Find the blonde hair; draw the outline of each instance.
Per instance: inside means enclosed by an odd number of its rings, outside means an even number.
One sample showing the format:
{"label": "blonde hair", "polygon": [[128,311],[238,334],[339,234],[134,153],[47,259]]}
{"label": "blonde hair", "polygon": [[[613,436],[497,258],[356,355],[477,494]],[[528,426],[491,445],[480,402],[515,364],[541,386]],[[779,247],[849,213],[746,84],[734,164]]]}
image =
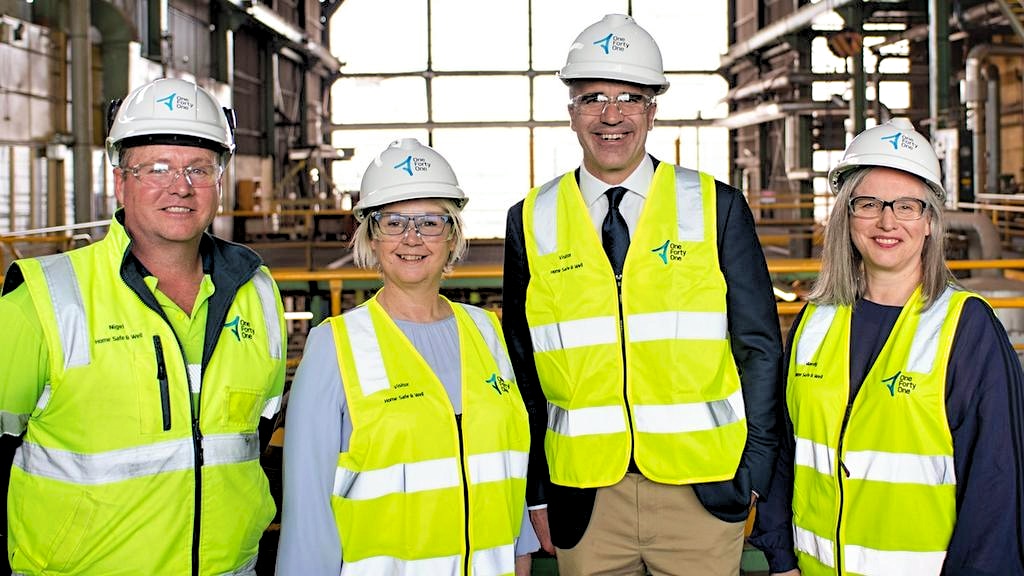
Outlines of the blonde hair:
{"label": "blonde hair", "polygon": [[[374,234],[376,227],[368,213],[367,216],[356,229],[350,246],[352,250],[354,262],[357,266],[366,269],[379,269],[379,259],[374,251],[372,241],[376,238]],[[450,272],[454,264],[462,258],[467,250],[468,242],[464,235],[461,210],[453,199],[441,198],[431,198],[438,203],[452,220],[451,224],[452,228],[447,241],[454,241],[445,268],[445,272]],[[373,211],[383,210],[387,205],[375,207]]]}
{"label": "blonde hair", "polygon": [[[847,175],[841,186],[827,224],[823,250],[821,271],[808,297],[812,303],[851,306],[866,291],[862,256],[854,245],[851,237],[849,201],[859,185],[875,166],[858,169]],[[926,209],[924,217],[931,220],[931,232],[924,242],[922,253],[922,296],[924,303],[922,310],[928,310],[949,284],[957,284],[946,264],[944,250],[945,229],[942,203],[925,181],[917,178],[925,195]]]}

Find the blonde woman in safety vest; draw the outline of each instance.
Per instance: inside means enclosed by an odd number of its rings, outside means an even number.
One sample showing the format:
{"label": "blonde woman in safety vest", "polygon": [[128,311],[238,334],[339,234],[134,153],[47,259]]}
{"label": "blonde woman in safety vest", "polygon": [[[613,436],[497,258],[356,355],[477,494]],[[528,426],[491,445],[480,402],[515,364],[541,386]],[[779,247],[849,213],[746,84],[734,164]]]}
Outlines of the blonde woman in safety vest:
{"label": "blonde woman in safety vest", "polygon": [[865,131],[851,142],[842,161],[830,172],[830,186],[837,196],[826,234],[821,274],[791,334],[786,390],[790,439],[784,445],[774,488],[761,509],[753,541],[765,550],[773,573],[815,575],[1023,575],[1021,537],[1024,408],[1021,365],[1001,324],[983,299],[958,287],[944,262],[943,191],[938,160],[929,142],[906,121],[896,120]]}
{"label": "blonde woman in safety vest", "polygon": [[183,79],[160,79],[137,88],[119,105],[106,141],[119,207],[104,239],[78,250],[15,262],[7,272],[0,307],[0,423],[3,435],[24,437],[14,459],[8,494],[8,554],[14,574],[136,575],[254,575],[260,538],[276,513],[266,477],[260,465],[261,441],[269,441],[285,384],[286,336],[279,290],[256,252],[206,234],[218,210],[224,167],[234,150],[233,114],[204,89]]}
{"label": "blonde woman in safety vest", "polygon": [[507,575],[529,573],[530,553],[538,546],[527,521],[527,534],[521,535],[529,441],[527,418],[495,315],[477,307],[451,302],[439,294],[442,276],[462,255],[466,246],[460,212],[467,200],[449,164],[436,151],[412,138],[394,141],[367,167],[354,213],[360,223],[352,245],[357,265],[380,270],[384,285],[370,300],[312,330],[290,394],[284,460],[284,513],[278,560],[278,576]]}

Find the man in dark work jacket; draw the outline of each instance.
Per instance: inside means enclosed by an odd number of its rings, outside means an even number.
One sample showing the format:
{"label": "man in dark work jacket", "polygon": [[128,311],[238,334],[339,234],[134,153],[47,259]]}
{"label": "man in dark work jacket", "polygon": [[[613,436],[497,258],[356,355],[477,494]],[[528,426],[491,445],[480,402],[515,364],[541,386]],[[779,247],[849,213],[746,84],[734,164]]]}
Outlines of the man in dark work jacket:
{"label": "man in dark work jacket", "polygon": [[[557,555],[562,576],[602,573],[736,574],[740,563],[744,522],[758,495],[768,493],[778,444],[776,413],[782,341],[770,279],[748,205],[739,191],[706,175],[661,163],[645,152],[646,137],[654,122],[655,97],[669,87],[655,41],[628,16],[609,15],[579,35],[559,76],[570,87],[569,113],[585,156],[581,168],[537,188],[509,211],[505,247],[503,324],[515,373],[531,418],[532,443],[527,493],[533,523],[545,549]],[[629,247],[624,264],[613,255],[624,234]],[[643,348],[654,340],[669,353],[658,356]],[[714,214],[714,230],[705,229],[701,214]],[[664,231],[671,231],[664,244],[650,242]],[[637,311],[639,301],[656,313]],[[700,231],[694,238],[684,238],[693,227]]]}

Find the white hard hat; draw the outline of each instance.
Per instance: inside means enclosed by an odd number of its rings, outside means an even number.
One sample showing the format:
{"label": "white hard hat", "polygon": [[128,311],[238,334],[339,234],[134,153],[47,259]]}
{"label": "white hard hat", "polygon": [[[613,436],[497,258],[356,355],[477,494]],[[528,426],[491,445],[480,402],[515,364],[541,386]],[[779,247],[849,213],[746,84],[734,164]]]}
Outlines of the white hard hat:
{"label": "white hard hat", "polygon": [[363,221],[372,208],[406,200],[430,198],[445,198],[453,200],[460,209],[469,201],[460,187],[451,166],[437,151],[413,138],[395,140],[371,162],[365,171],[360,185],[360,199],[352,211],[358,220]]}
{"label": "white hard hat", "polygon": [[583,79],[599,79],[614,80],[654,87],[657,94],[664,93],[670,85],[664,74],[662,57],[659,47],[651,35],[636,23],[632,17],[620,14],[609,14],[599,21],[586,28],[577,38],[569,50],[566,63],[559,73],[559,77],[567,84],[572,80]]}
{"label": "white hard hat", "polygon": [[848,173],[859,168],[876,166],[897,169],[914,175],[924,180],[941,201],[945,201],[945,191],[941,183],[940,164],[937,155],[927,139],[915,130],[909,120],[902,118],[896,118],[890,121],[862,132],[853,139],[847,148],[843,158],[829,173],[829,184],[834,195],[839,193],[843,180]]}
{"label": "white hard hat", "polygon": [[208,148],[228,155],[234,152],[234,114],[231,109],[222,107],[213,95],[205,89],[191,82],[179,79],[158,79],[132,91],[124,101],[113,101],[108,111],[109,129],[105,145],[112,166],[119,166],[121,150],[135,146],[157,144],[169,144]]}

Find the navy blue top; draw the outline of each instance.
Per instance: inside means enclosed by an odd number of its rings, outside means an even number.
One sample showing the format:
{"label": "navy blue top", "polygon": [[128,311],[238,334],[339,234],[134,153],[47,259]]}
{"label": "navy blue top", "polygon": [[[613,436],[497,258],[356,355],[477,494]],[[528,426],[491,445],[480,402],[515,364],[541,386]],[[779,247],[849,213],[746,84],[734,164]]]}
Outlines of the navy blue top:
{"label": "navy blue top", "polygon": [[[957,518],[942,574],[951,576],[1014,575],[1024,574],[1024,413],[1022,366],[1002,326],[989,306],[974,297],[966,302],[957,328],[947,372],[946,413],[953,438]],[[759,501],[755,529],[749,541],[765,552],[772,572],[783,572],[797,567],[792,538],[792,495],[794,446],[793,429],[785,402],[779,402],[788,431],[782,441],[773,490]],[[851,324],[850,382],[852,400],[888,337],[902,309],[861,300],[855,306]],[[798,317],[787,340],[786,367],[792,348],[793,334],[800,322]]]}

